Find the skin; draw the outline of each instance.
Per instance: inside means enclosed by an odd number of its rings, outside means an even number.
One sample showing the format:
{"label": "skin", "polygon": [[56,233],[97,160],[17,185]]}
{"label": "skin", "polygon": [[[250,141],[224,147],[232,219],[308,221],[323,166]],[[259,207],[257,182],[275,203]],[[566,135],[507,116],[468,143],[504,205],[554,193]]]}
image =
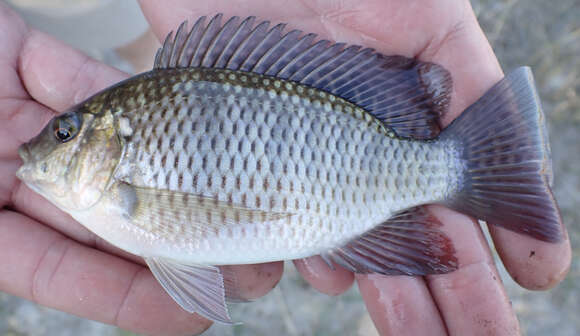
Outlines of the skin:
{"label": "skin", "polygon": [[[16,15],[0,4],[0,104],[0,245],[2,249],[0,256],[0,290],[52,307],[139,333],[173,335],[200,333],[210,326],[210,322],[198,316],[185,313],[166,295],[147,269],[136,260],[102,241],[18,181],[14,174],[20,163],[17,153],[18,146],[36,135],[53,116],[101,89],[126,77],[126,75],[93,60],[48,36],[28,28]],[[254,15],[277,22],[290,22],[289,27],[317,33],[326,38],[373,47],[386,54],[399,54],[439,63],[451,72],[454,82],[451,109],[441,122],[446,125],[502,77],[502,71],[467,1],[452,0],[414,1],[289,1],[284,3],[258,0],[173,1],[169,6],[167,2],[141,0],[141,5],[156,35],[162,38],[184,20],[222,12],[226,17]],[[329,295],[340,295],[356,280],[371,317],[381,335],[456,335],[519,334],[519,327],[480,228],[472,218],[438,206],[431,206],[434,215],[444,223],[443,229],[454,241],[460,268],[454,273],[421,277],[388,277],[376,275],[355,275],[340,268],[333,271],[317,257],[295,261],[297,269],[312,286]],[[494,226],[490,232],[502,261],[514,279],[525,288],[543,290],[553,287],[563,279],[570,265],[571,255],[568,238],[558,244],[547,244]],[[282,273],[282,263],[235,266],[242,295],[248,298],[260,297],[276,285]]]}

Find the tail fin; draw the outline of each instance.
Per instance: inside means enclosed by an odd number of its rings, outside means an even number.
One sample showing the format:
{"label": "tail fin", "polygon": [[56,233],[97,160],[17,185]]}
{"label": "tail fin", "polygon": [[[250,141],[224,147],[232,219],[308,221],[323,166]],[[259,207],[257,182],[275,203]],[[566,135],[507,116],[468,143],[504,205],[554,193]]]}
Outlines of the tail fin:
{"label": "tail fin", "polygon": [[557,242],[563,239],[563,229],[560,214],[551,190],[552,177],[550,151],[544,117],[534,83],[531,71],[528,67],[521,67],[512,72],[494,86],[481,98],[467,109],[441,134],[441,138],[453,140],[458,144],[459,154],[465,169],[459,193],[449,200],[450,207],[472,215],[489,223],[548,242]]}

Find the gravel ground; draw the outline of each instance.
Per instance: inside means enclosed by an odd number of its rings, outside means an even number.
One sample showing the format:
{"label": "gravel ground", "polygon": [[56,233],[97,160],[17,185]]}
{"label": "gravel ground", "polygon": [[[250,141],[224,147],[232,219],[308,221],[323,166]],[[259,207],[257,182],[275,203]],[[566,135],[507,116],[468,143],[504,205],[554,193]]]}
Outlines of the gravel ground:
{"label": "gravel ground", "polygon": [[[575,208],[580,202],[580,88],[580,17],[580,0],[560,0],[553,2],[538,0],[521,1],[513,0],[500,1],[479,0],[472,2],[481,23],[505,70],[526,64],[533,68],[549,123],[553,155],[555,179],[554,191],[571,237],[574,257],[580,253],[580,213]],[[214,336],[221,335],[370,335],[375,334],[355,287],[339,298],[328,297],[313,290],[301,279],[292,267],[288,265],[283,279],[276,289],[258,301],[233,307],[234,319],[246,321],[245,325],[234,328],[216,325],[205,334]],[[576,335],[580,333],[580,320],[577,313],[580,308],[580,262],[574,258],[569,275],[557,288],[547,292],[532,292],[519,288],[509,277],[504,269],[500,269],[508,292],[526,335],[551,335],[555,336]],[[79,318],[0,293],[0,335],[131,335],[119,329]]]}

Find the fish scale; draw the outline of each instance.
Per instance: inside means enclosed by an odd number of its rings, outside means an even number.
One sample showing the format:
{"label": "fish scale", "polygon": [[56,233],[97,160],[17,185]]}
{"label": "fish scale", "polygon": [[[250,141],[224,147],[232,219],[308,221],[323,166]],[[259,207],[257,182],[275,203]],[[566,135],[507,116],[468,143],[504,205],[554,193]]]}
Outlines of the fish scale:
{"label": "fish scale", "polygon": [[[196,194],[253,209],[302,215],[308,226],[299,223],[296,231],[270,227],[259,227],[249,232],[233,234],[231,230],[215,231],[213,237],[226,247],[224,254],[247,242],[258,243],[270,253],[295,255],[304,251],[303,244],[285,244],[296,251],[286,251],[277,244],[268,244],[267,239],[282,232],[281,240],[302,242],[322,226],[330,239],[322,244],[315,239],[311,245],[324,249],[352,236],[351,225],[359,232],[364,232],[399,211],[414,205],[444,199],[457,183],[458,168],[448,164],[453,153],[449,146],[432,142],[414,142],[392,136],[378,121],[347,102],[328,93],[309,95],[308,88],[289,82],[246,73],[221,70],[173,70],[171,75],[163,74],[163,80],[147,77],[148,83],[159,83],[160,87],[150,85],[151,92],[140,92],[145,86],[137,80],[126,87],[119,87],[123,100],[111,99],[111,108],[122,118],[128,118],[132,135],[125,138],[127,149],[119,165],[116,178],[137,186]],[[195,237],[176,239],[190,245]],[[270,84],[256,89],[256,80]],[[291,220],[283,225],[296,226]],[[183,230],[175,229],[176,237]],[[191,219],[182,221],[187,226]],[[164,94],[160,100],[155,94]]]}

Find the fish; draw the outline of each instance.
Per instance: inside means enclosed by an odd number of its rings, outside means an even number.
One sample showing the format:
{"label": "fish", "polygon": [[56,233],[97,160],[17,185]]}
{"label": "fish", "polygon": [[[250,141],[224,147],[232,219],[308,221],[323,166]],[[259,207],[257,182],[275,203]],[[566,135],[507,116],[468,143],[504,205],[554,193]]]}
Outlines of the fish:
{"label": "fish", "polygon": [[18,149],[23,163],[16,174],[25,184],[107,242],[143,259],[166,292],[185,310],[222,323],[233,323],[226,304],[243,300],[235,286],[235,277],[219,266],[277,261],[320,255],[329,266],[338,265],[354,272],[390,275],[420,275],[449,273],[459,268],[453,242],[441,229],[441,223],[425,209],[427,204],[440,204],[500,227],[547,242],[560,242],[564,236],[561,216],[551,190],[553,180],[548,136],[541,104],[529,67],[516,68],[492,87],[444,129],[439,124],[449,107],[453,85],[450,73],[440,65],[398,55],[385,56],[372,49],[332,42],[298,30],[286,31],[286,25],[234,17],[223,23],[221,13],[208,20],[203,16],[189,29],[186,21],[167,37],[156,55],[153,70],[132,77],[99,92],[52,119],[40,134]]}

